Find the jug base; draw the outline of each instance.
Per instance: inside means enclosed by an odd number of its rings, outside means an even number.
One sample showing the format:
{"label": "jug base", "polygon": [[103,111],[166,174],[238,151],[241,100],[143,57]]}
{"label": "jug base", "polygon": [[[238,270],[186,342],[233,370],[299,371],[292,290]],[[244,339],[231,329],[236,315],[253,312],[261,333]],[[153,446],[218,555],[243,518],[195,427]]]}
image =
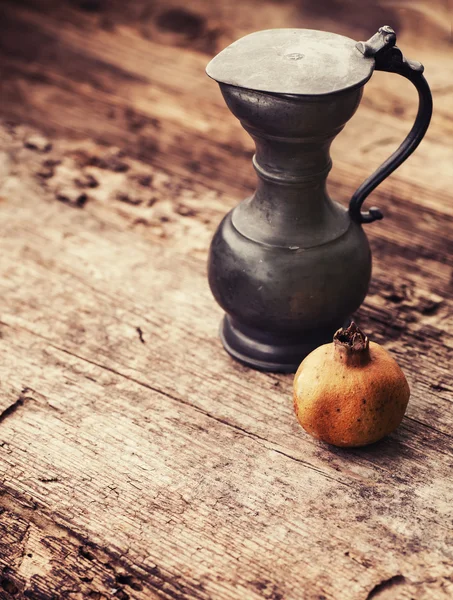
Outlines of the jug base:
{"label": "jug base", "polygon": [[[239,325],[226,315],[221,322],[220,331],[220,338],[225,349],[232,357],[240,362],[257,370],[270,372],[285,373],[295,373],[303,359],[318,346],[331,342],[337,328],[324,329],[308,332],[302,336],[304,340],[287,338],[273,334],[263,332]],[[349,318],[343,326],[347,326],[351,323]]]}

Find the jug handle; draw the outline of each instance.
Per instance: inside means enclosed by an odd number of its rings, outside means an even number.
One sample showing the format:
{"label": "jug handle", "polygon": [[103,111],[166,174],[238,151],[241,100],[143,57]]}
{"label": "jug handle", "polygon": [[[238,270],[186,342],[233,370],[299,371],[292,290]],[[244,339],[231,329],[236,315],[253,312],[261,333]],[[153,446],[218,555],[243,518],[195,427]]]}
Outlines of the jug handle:
{"label": "jug handle", "polygon": [[433,109],[432,95],[428,84],[423,74],[424,68],[421,63],[405,59],[401,51],[396,45],[396,35],[392,27],[384,26],[367,42],[360,42],[355,46],[366,57],[375,57],[375,70],[395,73],[401,75],[413,83],[419,93],[419,105],[415,123],[406,138],[396,151],[362,184],[354,194],[350,202],[349,211],[351,219],[358,223],[368,223],[384,218],[382,213],[377,207],[372,207],[366,212],[361,211],[362,204],[369,194],[404,162],[415,150],[422,140],[429,126]]}

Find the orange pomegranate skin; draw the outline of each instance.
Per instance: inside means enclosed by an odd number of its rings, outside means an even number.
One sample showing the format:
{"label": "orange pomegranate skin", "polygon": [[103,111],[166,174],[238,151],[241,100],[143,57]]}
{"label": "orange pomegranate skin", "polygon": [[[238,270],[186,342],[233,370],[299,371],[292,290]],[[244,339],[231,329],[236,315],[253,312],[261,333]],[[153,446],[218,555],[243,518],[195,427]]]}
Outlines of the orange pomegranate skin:
{"label": "orange pomegranate skin", "polygon": [[376,442],[396,429],[401,422],[405,413],[410,395],[408,383],[402,371],[392,356],[381,346],[364,338],[365,342],[358,350],[334,339],[334,343],[321,346],[307,356],[298,369],[294,381],[294,407],[299,423],[312,436],[327,443],[342,447],[359,447]]}

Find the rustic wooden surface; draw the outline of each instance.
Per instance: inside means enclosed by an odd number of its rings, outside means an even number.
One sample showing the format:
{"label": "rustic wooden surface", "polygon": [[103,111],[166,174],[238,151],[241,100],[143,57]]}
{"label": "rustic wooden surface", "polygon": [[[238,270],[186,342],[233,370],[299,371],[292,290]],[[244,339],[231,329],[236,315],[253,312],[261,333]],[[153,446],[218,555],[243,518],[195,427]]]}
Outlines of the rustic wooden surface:
{"label": "rustic wooden surface", "polygon": [[[452,304],[453,132],[451,15],[446,2],[379,2],[371,4],[325,0],[317,2],[192,1],[189,8],[178,1],[14,0],[0,3],[0,288],[2,303],[0,319],[0,599],[169,599],[368,600],[451,599],[453,595]],[[241,35],[257,29],[282,26],[319,27],[365,39],[385,22],[397,26],[406,55],[424,61],[435,99],[435,116],[429,134],[417,153],[374,194],[373,202],[384,210],[386,219],[367,228],[375,256],[372,290],[356,318],[371,336],[392,351],[407,374],[413,392],[407,415],[397,433],[369,448],[351,451],[329,449],[306,436],[292,415],[291,376],[255,373],[229,359],[216,337],[220,314],[206,283],[205,264],[209,241],[222,215],[254,188],[251,142],[225,107],[219,91],[202,72],[210,56]],[[334,198],[345,202],[368,173],[392,151],[408,130],[417,104],[410,84],[380,73],[368,85],[361,109],[335,143],[330,189]]]}

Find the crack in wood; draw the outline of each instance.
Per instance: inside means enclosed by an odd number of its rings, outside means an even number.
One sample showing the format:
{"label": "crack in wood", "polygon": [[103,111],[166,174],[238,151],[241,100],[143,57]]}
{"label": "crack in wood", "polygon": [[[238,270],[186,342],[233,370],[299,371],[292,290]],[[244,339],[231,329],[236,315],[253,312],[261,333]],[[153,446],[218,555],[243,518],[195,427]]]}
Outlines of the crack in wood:
{"label": "crack in wood", "polygon": [[278,450],[275,448],[267,448],[279,454],[297,462],[303,465],[307,468],[318,473],[324,477],[342,485],[349,488],[354,487],[349,484],[336,478],[332,477],[321,470],[300,459],[282,451]]}
{"label": "crack in wood", "polygon": [[[30,402],[43,403],[47,405],[52,411],[60,412],[59,408],[51,404],[45,397],[29,387],[24,387],[21,392],[20,396],[16,400],[0,413],[0,424],[17,412],[19,408]],[[0,324],[10,327],[7,323],[0,322]]]}
{"label": "crack in wood", "polygon": [[140,342],[144,344],[146,343],[144,338],[142,329],[140,327],[136,327],[136,330],[138,334]]}
{"label": "crack in wood", "polygon": [[396,575],[382,581],[374,586],[370,591],[367,596],[365,600],[371,600],[380,596],[382,592],[388,590],[393,587],[406,583],[406,578],[400,574]]}
{"label": "crack in wood", "polygon": [[30,399],[29,397],[19,396],[20,397],[16,400],[0,413],[0,424],[5,421],[8,417],[12,415]]}
{"label": "crack in wood", "polygon": [[25,558],[28,550],[28,544],[30,536],[31,525],[31,521],[27,525],[25,530],[23,534],[20,538],[19,540],[19,544],[22,544],[22,549],[21,554],[19,558],[19,563],[17,568],[19,571]]}
{"label": "crack in wood", "polygon": [[409,417],[407,414],[405,418],[416,423],[421,426],[431,430],[440,435],[444,436],[448,438],[453,438],[453,435],[449,434],[445,432],[441,431],[433,426],[418,420],[413,417]]}

